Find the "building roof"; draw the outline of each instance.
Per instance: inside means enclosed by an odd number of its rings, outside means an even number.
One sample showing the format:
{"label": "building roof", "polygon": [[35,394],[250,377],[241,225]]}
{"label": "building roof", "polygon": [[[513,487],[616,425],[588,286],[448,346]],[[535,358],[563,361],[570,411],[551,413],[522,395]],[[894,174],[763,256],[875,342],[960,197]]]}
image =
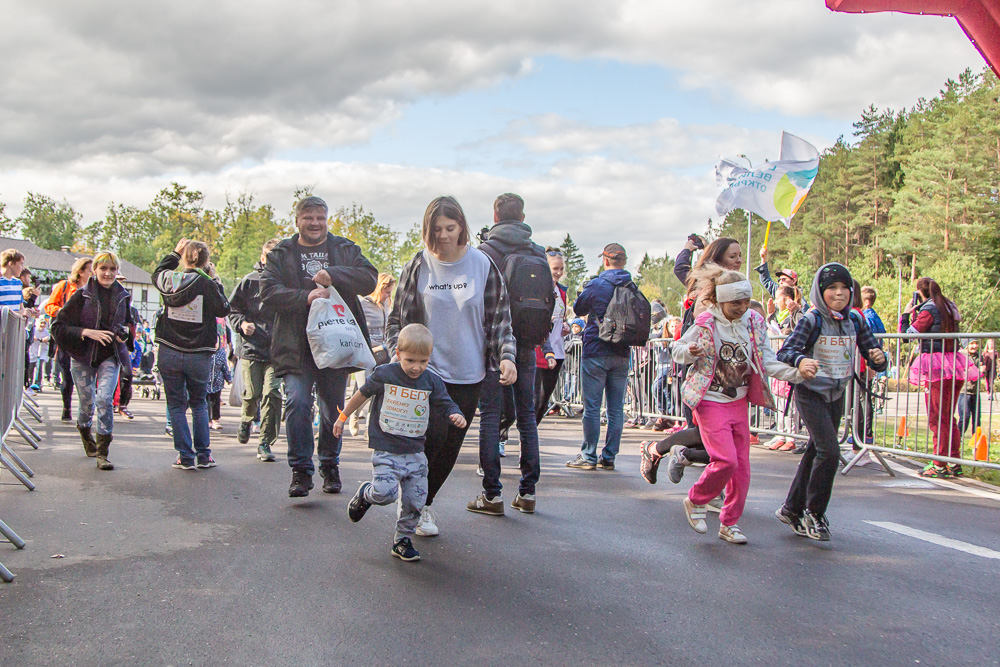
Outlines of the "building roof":
{"label": "building roof", "polygon": [[[26,240],[6,237],[0,237],[0,251],[12,248],[22,253],[26,259],[26,266],[30,269],[53,271],[69,273],[74,262],[79,258],[90,256],[85,254],[63,251],[46,250]],[[119,257],[120,266],[119,270],[125,277],[126,282],[152,285],[151,274],[137,266]]]}

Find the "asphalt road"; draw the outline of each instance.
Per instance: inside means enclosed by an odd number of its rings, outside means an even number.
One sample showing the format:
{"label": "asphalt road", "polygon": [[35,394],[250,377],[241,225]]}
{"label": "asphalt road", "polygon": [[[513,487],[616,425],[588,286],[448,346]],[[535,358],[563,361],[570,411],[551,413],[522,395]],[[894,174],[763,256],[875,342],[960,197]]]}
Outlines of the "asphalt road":
{"label": "asphalt road", "polygon": [[[217,468],[194,472],[174,470],[172,445],[163,432],[163,401],[134,399],[135,421],[119,421],[110,456],[119,469],[100,473],[84,455],[73,425],[59,423],[56,397],[49,391],[41,399],[48,420],[37,428],[46,440],[38,452],[12,438],[16,450],[35,471],[38,490],[28,493],[8,473],[0,476],[0,516],[29,543],[23,551],[0,543],[0,560],[18,575],[13,584],[0,584],[0,665],[318,665],[322,664],[629,665],[767,664],[772,665],[1000,665],[1000,497],[861,468],[838,480],[829,514],[835,539],[826,545],[796,537],[773,517],[798,462],[794,455],[753,450],[753,485],[742,524],[750,545],[731,546],[710,533],[698,536],[686,524],[679,502],[695,476],[650,487],[638,474],[637,442],[648,433],[627,430],[617,471],[574,471],[562,465],[577,452],[580,422],[551,417],[541,428],[543,470],[535,516],[509,510],[516,486],[516,445],[504,460],[505,518],[469,514],[464,506],[478,491],[476,433],[471,431],[458,465],[435,502],[442,535],[416,540],[423,562],[409,565],[389,556],[395,511],[376,507],[356,526],[347,517],[347,502],[360,481],[370,478],[369,450],[361,437],[346,440],[342,465],[345,494],[287,498],[288,465],[259,463],[252,447],[235,442],[236,410],[225,408],[223,433],[212,435]],[[941,545],[903,534],[912,528],[959,542]]]}

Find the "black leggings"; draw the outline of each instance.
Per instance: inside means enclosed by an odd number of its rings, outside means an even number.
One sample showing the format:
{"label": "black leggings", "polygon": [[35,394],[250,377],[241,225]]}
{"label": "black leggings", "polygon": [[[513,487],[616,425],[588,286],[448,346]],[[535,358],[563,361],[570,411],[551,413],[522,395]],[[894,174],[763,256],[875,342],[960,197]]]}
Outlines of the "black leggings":
{"label": "black leggings", "polygon": [[708,464],[711,459],[703,445],[698,427],[692,427],[674,433],[657,443],[655,448],[658,455],[665,456],[674,445],[680,445],[686,447],[685,458],[692,463]]}
{"label": "black leggings", "polygon": [[71,371],[71,358],[68,353],[59,347],[57,355],[57,362],[62,372],[62,382],[61,391],[64,411],[70,411],[72,406],[72,399],[74,383]]}
{"label": "black leggings", "polygon": [[459,407],[467,422],[466,427],[460,429],[451,424],[443,410],[437,409],[432,411],[425,437],[425,453],[428,463],[428,493],[425,505],[431,505],[436,495],[454,467],[463,442],[479,403],[480,383],[466,385],[444,383],[449,395]]}
{"label": "black leggings", "polygon": [[535,390],[536,424],[539,424],[547,413],[549,408],[549,402],[558,381],[560,370],[565,361],[557,358],[555,368],[536,368],[535,375]]}
{"label": "black leggings", "polygon": [[217,421],[221,419],[221,390],[218,392],[211,392],[207,394],[207,398],[210,411],[210,419]]}

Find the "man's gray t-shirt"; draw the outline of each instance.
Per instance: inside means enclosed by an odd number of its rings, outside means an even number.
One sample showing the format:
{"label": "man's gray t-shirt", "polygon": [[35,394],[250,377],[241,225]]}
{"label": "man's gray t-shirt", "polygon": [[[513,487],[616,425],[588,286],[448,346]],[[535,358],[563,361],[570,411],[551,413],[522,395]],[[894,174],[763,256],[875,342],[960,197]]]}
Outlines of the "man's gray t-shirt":
{"label": "man's gray t-shirt", "polygon": [[423,252],[423,265],[418,275],[417,288],[423,299],[427,325],[434,337],[434,346],[428,367],[446,382],[454,384],[476,384],[486,376],[486,345],[484,293],[491,266],[491,260],[478,249],[469,246],[463,258],[455,262],[440,262],[426,248]]}

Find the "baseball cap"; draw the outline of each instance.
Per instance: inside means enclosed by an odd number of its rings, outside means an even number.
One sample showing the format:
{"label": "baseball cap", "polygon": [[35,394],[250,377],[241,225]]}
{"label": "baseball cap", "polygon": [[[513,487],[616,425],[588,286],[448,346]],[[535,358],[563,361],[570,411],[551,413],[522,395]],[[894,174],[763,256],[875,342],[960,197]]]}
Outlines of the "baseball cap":
{"label": "baseball cap", "polygon": [[627,258],[626,252],[623,246],[617,243],[611,243],[606,245],[603,251],[599,256],[599,258],[606,257],[613,260],[623,260]]}
{"label": "baseball cap", "polygon": [[785,276],[792,280],[794,283],[798,283],[798,273],[791,269],[783,269],[776,273],[777,277]]}

